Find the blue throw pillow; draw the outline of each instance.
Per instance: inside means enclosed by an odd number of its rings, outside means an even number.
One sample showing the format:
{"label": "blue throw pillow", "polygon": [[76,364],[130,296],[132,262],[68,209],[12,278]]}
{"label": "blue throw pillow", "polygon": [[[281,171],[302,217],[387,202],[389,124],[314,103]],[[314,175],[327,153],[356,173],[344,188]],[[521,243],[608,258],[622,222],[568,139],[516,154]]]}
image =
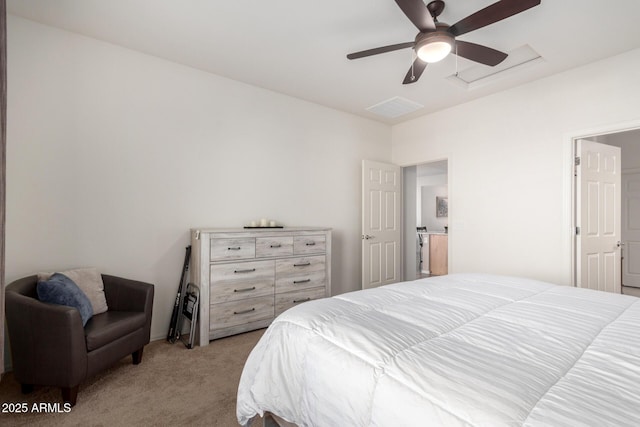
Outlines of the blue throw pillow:
{"label": "blue throw pillow", "polygon": [[47,281],[39,281],[37,284],[37,292],[39,300],[43,302],[48,303],[68,306],[76,308],[79,312],[84,326],[93,315],[93,310],[90,301],[84,292],[78,287],[76,283],[63,274],[55,273]]}

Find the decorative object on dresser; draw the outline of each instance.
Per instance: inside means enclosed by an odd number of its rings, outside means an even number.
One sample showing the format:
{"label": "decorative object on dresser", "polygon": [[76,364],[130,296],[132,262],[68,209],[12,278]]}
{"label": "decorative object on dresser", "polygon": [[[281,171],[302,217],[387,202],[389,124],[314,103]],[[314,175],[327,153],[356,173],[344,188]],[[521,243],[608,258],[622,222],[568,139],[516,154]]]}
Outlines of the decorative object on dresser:
{"label": "decorative object on dresser", "polygon": [[260,228],[284,228],[283,224],[279,226],[275,220],[269,220],[265,218],[263,218],[258,221],[250,221],[249,225],[245,225],[244,227],[245,229]]}
{"label": "decorative object on dresser", "polygon": [[307,301],[331,296],[331,229],[320,227],[286,227],[282,228],[239,229],[225,228],[200,228],[191,230],[191,280],[200,290],[200,305],[197,337],[201,346],[208,345],[210,340],[266,327],[280,314],[289,308]]}

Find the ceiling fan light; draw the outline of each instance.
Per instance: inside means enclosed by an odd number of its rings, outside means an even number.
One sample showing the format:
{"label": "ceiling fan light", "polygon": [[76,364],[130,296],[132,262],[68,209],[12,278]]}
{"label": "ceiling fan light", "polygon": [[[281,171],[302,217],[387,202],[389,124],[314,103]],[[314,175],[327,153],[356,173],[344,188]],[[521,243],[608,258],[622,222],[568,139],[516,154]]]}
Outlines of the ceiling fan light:
{"label": "ceiling fan light", "polygon": [[423,61],[428,63],[432,63],[440,61],[446,57],[452,50],[455,42],[453,36],[448,33],[439,31],[439,32],[428,33],[419,35],[419,39],[416,42],[416,47],[415,47],[418,58]]}
{"label": "ceiling fan light", "polygon": [[429,63],[439,62],[447,56],[451,52],[452,48],[450,44],[446,42],[440,41],[429,43],[423,46],[418,50],[417,55],[422,61]]}

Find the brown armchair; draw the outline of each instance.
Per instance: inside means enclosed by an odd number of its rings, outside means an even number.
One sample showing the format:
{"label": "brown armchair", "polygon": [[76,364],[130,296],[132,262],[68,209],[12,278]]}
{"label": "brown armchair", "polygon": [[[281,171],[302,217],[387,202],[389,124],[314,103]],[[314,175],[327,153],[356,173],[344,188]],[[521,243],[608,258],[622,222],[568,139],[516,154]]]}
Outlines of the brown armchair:
{"label": "brown armchair", "polygon": [[48,304],[39,301],[36,293],[37,275],[17,280],[6,287],[6,317],[12,356],[14,376],[21,384],[23,393],[32,392],[34,384],[61,387],[63,400],[75,406],[79,384],[86,379],[112,365],[130,353],[134,364],[140,364],[144,346],[149,343],[154,291],[154,285],[103,274],[104,291],[109,309],[104,313],[94,315],[83,328],[79,310],[67,306]]}

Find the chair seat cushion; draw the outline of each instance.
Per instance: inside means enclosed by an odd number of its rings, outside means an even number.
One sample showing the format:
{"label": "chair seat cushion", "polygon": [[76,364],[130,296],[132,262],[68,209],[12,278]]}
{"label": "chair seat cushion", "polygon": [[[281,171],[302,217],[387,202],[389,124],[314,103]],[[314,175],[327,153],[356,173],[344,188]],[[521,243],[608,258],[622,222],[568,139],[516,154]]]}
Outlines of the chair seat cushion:
{"label": "chair seat cushion", "polygon": [[144,326],[146,320],[144,312],[110,311],[93,316],[85,326],[85,331],[87,350],[90,351],[97,349]]}

